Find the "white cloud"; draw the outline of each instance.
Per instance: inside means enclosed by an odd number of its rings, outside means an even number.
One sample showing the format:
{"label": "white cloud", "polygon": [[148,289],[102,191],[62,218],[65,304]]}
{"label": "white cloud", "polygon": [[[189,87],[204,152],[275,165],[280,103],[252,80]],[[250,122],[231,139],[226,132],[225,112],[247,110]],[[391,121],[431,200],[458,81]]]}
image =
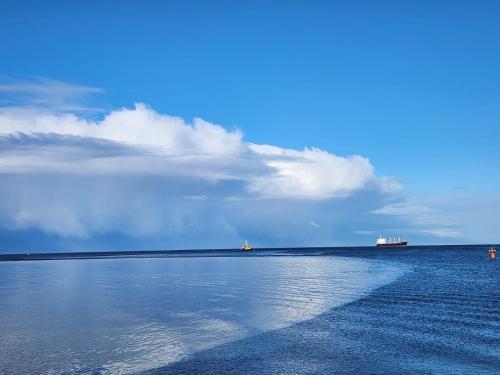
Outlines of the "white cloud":
{"label": "white cloud", "polygon": [[400,197],[401,202],[383,205],[383,207],[369,211],[380,218],[379,223],[383,220],[398,220],[400,229],[395,232],[406,233],[413,237],[423,237],[428,236],[427,243],[441,239],[453,239],[453,242],[480,243],[494,242],[498,240],[496,236],[500,217],[500,199],[497,194],[471,194],[461,195],[453,194],[439,195],[435,194],[426,196]]}
{"label": "white cloud", "polygon": [[240,131],[229,132],[217,125],[212,124],[200,119],[195,119],[193,124],[187,124],[181,118],[159,114],[143,104],[136,104],[135,109],[122,109],[112,112],[99,122],[90,121],[71,114],[36,113],[30,112],[23,113],[5,110],[0,112],[0,132],[5,134],[21,132],[29,134],[36,133],[68,135],[97,138],[126,143],[130,145],[160,147],[161,151],[170,155],[200,154],[219,155],[234,155],[240,153],[241,141],[241,135]]}
{"label": "white cloud", "polygon": [[351,232],[354,234],[366,236],[372,236],[372,237],[376,235],[376,233],[374,231],[370,230],[355,230]]}
{"label": "white cloud", "polygon": [[393,177],[383,176],[378,179],[378,184],[381,191],[385,193],[394,193],[399,192],[403,190],[403,185],[396,179]]}
{"label": "white cloud", "polygon": [[[296,228],[308,226],[331,237],[331,230],[326,230],[333,220],[340,220],[338,216],[321,210],[334,198],[344,200],[363,191],[378,195],[395,190],[386,186],[399,184],[391,179],[377,177],[369,160],[359,155],[343,157],[315,148],[307,148],[301,151],[246,142],[238,129],[230,130],[198,118],[189,123],[178,117],[161,114],[143,104],[136,104],[134,108],[114,110],[99,120],[93,120],[72,112],[45,110],[23,106],[0,108],[0,194],[5,197],[0,204],[0,226],[9,230],[36,229],[62,236],[86,238],[92,235],[119,232],[134,236],[166,235],[183,237],[188,232],[202,237],[217,233],[231,241],[240,238],[242,231],[252,230],[282,239],[300,235]],[[53,92],[68,92],[63,96],[71,98],[93,92],[93,88],[73,88],[51,82],[36,83],[46,87],[23,85],[0,85],[4,92],[35,92],[59,104],[68,102],[50,99]],[[319,217],[321,226],[305,217]],[[356,204],[348,209],[360,213],[361,207]],[[337,210],[348,210],[339,202]]]}
{"label": "white cloud", "polygon": [[391,204],[375,210],[372,210],[370,213],[378,215],[390,215],[399,216],[418,215],[427,214],[430,210],[430,208],[422,205],[413,204],[406,202],[403,203]]}
{"label": "white cloud", "polygon": [[314,221],[310,221],[310,226],[316,228],[321,228],[321,226],[315,222]]}
{"label": "white cloud", "polygon": [[420,230],[420,232],[425,234],[429,234],[436,237],[443,238],[459,238],[464,236],[458,231],[453,229],[447,228],[435,228],[433,229],[424,229]]}
{"label": "white cloud", "polygon": [[[21,139],[20,134],[74,136],[97,140],[107,140],[121,145],[136,148],[112,157],[95,156],[90,149],[83,155],[78,155],[78,169],[73,168],[76,160],[62,155],[77,157],[74,142],[69,139],[63,145],[37,144],[33,147],[18,148],[15,152],[5,153],[0,164],[1,171],[28,170],[32,168],[46,168],[46,170],[79,173],[122,173],[129,172],[185,175],[216,180],[244,180],[248,191],[263,197],[274,198],[295,198],[322,199],[347,196],[366,187],[371,183],[379,184],[373,168],[368,159],[359,156],[341,157],[316,148],[299,151],[271,146],[245,143],[239,130],[229,131],[218,125],[199,119],[190,124],[177,117],[159,114],[143,104],[137,104],[134,109],[122,109],[112,112],[101,121],[95,122],[70,114],[23,113],[7,111],[0,112],[0,133]],[[88,147],[93,147],[92,143],[87,141]]]}
{"label": "white cloud", "polygon": [[247,142],[238,129],[228,130],[221,126],[198,118],[188,122],[178,117],[161,114],[144,104],[112,111],[98,120],[87,117],[98,108],[82,105],[82,98],[103,90],[41,78],[19,82],[0,78],[0,231],[35,229],[66,238],[93,238],[115,233],[123,234],[127,239],[160,237],[177,247],[202,246],[231,246],[245,238],[260,238],[263,245],[336,245],[352,243],[353,234],[367,236],[366,244],[371,243],[370,235],[387,232],[405,234],[421,238],[451,238],[484,242],[494,240],[500,214],[498,196],[478,196],[404,197],[400,183],[392,177],[376,176],[373,165],[363,156],[341,156],[315,148],[296,150]]}
{"label": "white cloud", "polygon": [[281,148],[273,146],[251,144],[250,149],[261,158],[263,162],[274,170],[272,174],[256,177],[251,184],[252,190],[269,197],[308,198],[321,199],[346,196],[355,191],[363,189],[370,182],[375,180],[374,169],[369,160],[360,156],[341,157],[316,148],[299,151]]}
{"label": "white cloud", "polygon": [[82,105],[82,100],[89,95],[102,92],[100,88],[72,84],[43,77],[35,77],[31,79],[21,80],[3,76],[0,76],[0,104],[4,109],[8,108],[12,111],[24,111],[65,112],[80,112],[78,113],[101,112],[99,108]]}

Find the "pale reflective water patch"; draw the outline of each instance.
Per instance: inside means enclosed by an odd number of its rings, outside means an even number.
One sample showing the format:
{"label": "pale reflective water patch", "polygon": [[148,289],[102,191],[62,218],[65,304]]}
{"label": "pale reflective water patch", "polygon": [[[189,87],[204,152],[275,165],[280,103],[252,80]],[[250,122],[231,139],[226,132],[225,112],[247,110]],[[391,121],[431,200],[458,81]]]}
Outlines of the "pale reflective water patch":
{"label": "pale reflective water patch", "polygon": [[404,268],[396,264],[372,260],[334,257],[254,257],[231,257],[54,261],[0,264],[0,327],[3,337],[1,347],[0,372],[27,373],[127,373],[158,367],[183,359],[195,352],[266,331],[283,328],[295,323],[312,318],[332,308],[361,298],[374,289],[393,281],[404,272]]}

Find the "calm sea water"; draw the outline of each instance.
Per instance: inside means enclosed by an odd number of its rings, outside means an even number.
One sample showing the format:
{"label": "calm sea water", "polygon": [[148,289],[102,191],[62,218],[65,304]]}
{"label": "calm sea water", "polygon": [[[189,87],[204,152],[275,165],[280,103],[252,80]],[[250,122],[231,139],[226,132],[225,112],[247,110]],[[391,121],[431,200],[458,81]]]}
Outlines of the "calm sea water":
{"label": "calm sea water", "polygon": [[403,373],[500,373],[500,292],[499,263],[489,262],[484,247],[460,247],[410,248],[402,250],[377,250],[373,248],[297,250],[262,252],[232,256],[65,260],[0,263],[0,373],[32,374],[167,373]]}

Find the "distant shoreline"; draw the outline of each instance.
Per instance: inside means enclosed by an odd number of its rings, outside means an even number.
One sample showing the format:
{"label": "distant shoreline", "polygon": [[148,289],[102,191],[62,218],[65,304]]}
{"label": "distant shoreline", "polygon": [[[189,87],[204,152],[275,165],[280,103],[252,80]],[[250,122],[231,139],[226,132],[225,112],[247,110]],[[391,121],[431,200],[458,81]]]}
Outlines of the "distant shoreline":
{"label": "distant shoreline", "polygon": [[254,248],[253,252],[243,253],[239,248],[211,249],[195,249],[153,250],[101,251],[77,252],[59,252],[9,253],[0,254],[0,262],[11,261],[57,260],[72,259],[105,259],[128,258],[157,258],[180,257],[195,257],[236,256],[250,256],[255,255],[259,256],[282,255],[293,253],[290,255],[307,255],[314,252],[325,251],[339,253],[338,255],[353,255],[359,250],[370,248],[378,252],[399,252],[411,250],[417,250],[420,248],[427,248],[451,249],[459,247],[476,247],[489,246],[489,244],[475,244],[473,245],[429,245],[409,246],[404,249],[378,249],[374,246],[355,246],[333,247],[291,247],[269,248]]}
{"label": "distant shoreline", "polygon": [[[195,249],[155,250],[138,250],[116,251],[65,252],[37,253],[20,253],[0,254],[0,261],[19,261],[42,260],[77,259],[97,259],[120,258],[145,258],[168,257],[191,256],[228,256],[251,255],[257,254],[264,255],[271,255],[268,253],[275,252],[304,251],[318,251],[328,249],[348,249],[348,247],[340,247],[336,248],[330,247],[295,247],[291,248],[254,248],[252,252],[243,253],[239,248],[211,249]],[[355,249],[361,247],[351,247]]]}

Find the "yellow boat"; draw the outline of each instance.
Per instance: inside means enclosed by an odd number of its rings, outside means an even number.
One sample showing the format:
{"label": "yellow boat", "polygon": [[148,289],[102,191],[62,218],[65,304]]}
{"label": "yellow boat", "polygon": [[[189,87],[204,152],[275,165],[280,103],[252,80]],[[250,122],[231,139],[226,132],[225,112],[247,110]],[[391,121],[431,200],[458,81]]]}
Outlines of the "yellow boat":
{"label": "yellow boat", "polygon": [[251,251],[253,249],[250,245],[246,239],[242,247],[241,248],[242,251]]}

